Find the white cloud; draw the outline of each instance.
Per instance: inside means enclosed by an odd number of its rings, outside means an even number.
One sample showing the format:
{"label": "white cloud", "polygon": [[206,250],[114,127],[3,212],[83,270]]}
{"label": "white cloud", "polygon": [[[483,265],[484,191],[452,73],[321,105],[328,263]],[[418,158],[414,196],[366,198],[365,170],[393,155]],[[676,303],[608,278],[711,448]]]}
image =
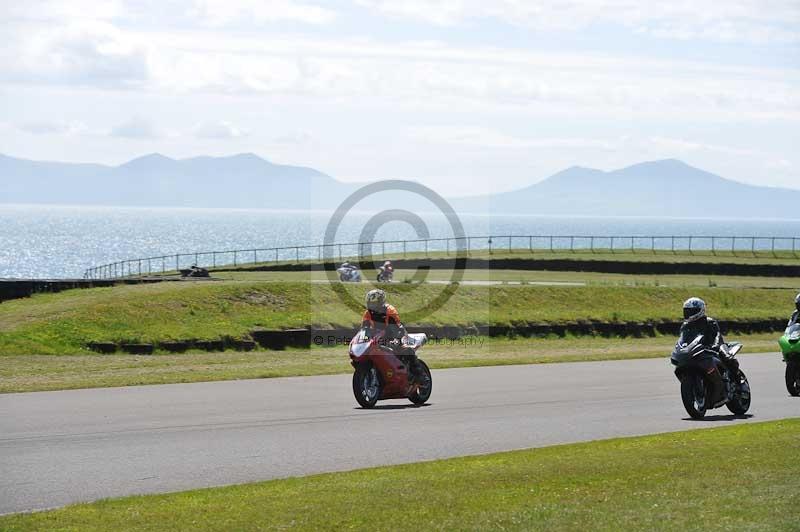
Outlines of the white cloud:
{"label": "white cloud", "polygon": [[87,124],[77,121],[70,122],[48,121],[39,121],[35,122],[27,122],[17,125],[18,129],[27,133],[35,135],[78,135],[88,132]]}
{"label": "white cloud", "polygon": [[512,25],[547,31],[579,31],[596,24],[618,24],[663,38],[696,39],[719,41],[764,42],[800,42],[800,5],[794,0],[712,0],[701,2],[686,0],[676,0],[668,2],[643,2],[639,0],[541,0],[534,2],[514,0],[494,0],[490,2],[482,0],[357,0],[359,4],[386,15],[412,19],[440,26],[462,25],[489,18],[496,19]]}
{"label": "white cloud", "polygon": [[110,130],[109,135],[113,137],[135,139],[154,139],[162,136],[161,132],[148,120],[142,118],[136,117],[127,122],[117,125]]}
{"label": "white cloud", "polygon": [[314,140],[312,135],[305,131],[298,131],[296,132],[290,133],[276,137],[272,139],[273,143],[287,145],[306,145]]}
{"label": "white cloud", "polygon": [[217,121],[213,122],[205,122],[200,124],[195,130],[195,134],[198,138],[213,139],[235,139],[247,136],[250,132],[237,127],[226,121]]}
{"label": "white cloud", "polygon": [[331,23],[336,17],[336,12],[314,4],[289,0],[194,0],[190,14],[202,21],[211,25],[224,25],[235,21],[266,22],[292,21],[315,25],[323,25]]}
{"label": "white cloud", "polygon": [[510,149],[551,148],[563,148],[567,149],[580,148],[589,148],[610,149],[614,144],[608,140],[576,137],[572,138],[567,137],[563,138],[524,137],[512,135],[493,129],[480,126],[419,126],[408,129],[408,134],[411,139],[419,142],[460,145],[474,147]]}
{"label": "white cloud", "polygon": [[0,55],[4,71],[0,76],[15,81],[94,86],[133,86],[142,84],[148,76],[147,47],[133,36],[108,23],[92,21],[53,30],[47,29],[33,30],[26,25],[1,35],[9,44]]}
{"label": "white cloud", "polygon": [[576,113],[617,116],[621,113],[661,116],[692,113],[695,118],[719,118],[800,119],[800,94],[796,89],[800,74],[797,70],[725,67],[702,63],[592,54],[547,53],[479,47],[457,47],[428,42],[392,44],[352,39],[323,40],[289,37],[270,39],[223,37],[208,32],[170,33],[123,31],[108,24],[93,22],[46,34],[21,35],[0,59],[0,78],[29,82],[134,88],[161,93],[209,92],[284,95],[334,103],[338,98],[348,100],[370,98],[420,109],[450,109],[454,104],[484,107],[514,107],[537,113]]}

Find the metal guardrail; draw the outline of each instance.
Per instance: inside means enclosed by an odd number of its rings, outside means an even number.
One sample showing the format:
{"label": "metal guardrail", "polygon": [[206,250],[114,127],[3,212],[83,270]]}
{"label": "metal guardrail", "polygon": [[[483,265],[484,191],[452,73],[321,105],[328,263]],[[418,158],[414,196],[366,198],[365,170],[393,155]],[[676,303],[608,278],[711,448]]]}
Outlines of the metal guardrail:
{"label": "metal guardrail", "polygon": [[733,256],[782,256],[800,258],[800,237],[710,236],[662,236],[488,235],[453,238],[436,238],[276,247],[182,253],[123,260],[87,269],[84,274],[85,279],[107,279],[141,277],[163,274],[193,265],[210,268],[308,260],[341,260],[379,256],[392,258],[413,253],[442,253],[455,255],[459,251],[468,254],[479,251],[516,253],[651,253],[703,255],[729,254]]}

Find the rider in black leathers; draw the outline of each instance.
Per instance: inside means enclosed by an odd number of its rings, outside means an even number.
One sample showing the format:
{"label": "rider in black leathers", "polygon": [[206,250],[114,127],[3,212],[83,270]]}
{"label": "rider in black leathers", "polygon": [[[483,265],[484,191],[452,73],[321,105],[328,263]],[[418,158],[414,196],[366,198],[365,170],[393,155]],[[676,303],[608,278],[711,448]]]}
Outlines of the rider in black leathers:
{"label": "rider in black leathers", "polygon": [[[702,299],[694,297],[687,300],[683,306],[683,312],[684,320],[680,328],[681,337],[690,338],[703,334],[701,342],[708,349],[714,352],[725,367],[729,376],[737,375],[739,367],[738,361],[734,358],[728,357],[721,347],[724,343],[718,322],[714,319],[706,315],[706,304]],[[722,376],[717,370],[711,375],[714,386],[714,392],[713,397],[718,397],[723,388]]]}

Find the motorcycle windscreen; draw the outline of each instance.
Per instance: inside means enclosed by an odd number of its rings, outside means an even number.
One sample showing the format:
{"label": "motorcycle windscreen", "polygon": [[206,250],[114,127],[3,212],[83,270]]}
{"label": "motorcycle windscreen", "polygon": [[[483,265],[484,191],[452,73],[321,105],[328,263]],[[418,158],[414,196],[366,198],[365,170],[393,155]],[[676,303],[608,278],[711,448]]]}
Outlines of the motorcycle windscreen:
{"label": "motorcycle windscreen", "polygon": [[362,328],[351,341],[350,347],[350,351],[353,356],[359,357],[365,354],[368,350],[370,346],[371,338],[369,329],[365,328]]}

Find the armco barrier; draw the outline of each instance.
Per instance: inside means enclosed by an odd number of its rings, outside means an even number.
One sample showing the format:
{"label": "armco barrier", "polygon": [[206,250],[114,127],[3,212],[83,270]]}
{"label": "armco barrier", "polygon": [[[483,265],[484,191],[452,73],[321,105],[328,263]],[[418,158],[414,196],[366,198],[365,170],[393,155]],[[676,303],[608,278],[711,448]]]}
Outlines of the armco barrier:
{"label": "armco barrier", "polygon": [[[670,275],[674,274],[693,275],[761,276],[768,277],[800,277],[800,262],[796,265],[784,264],[756,264],[693,262],[620,261],[567,259],[504,258],[498,259],[468,258],[463,264],[465,269],[495,270],[516,270],[569,271],[604,273]],[[421,269],[436,269],[451,270],[457,265],[454,259],[399,259],[392,262],[396,269],[410,270]],[[237,271],[311,271],[334,270],[337,265],[333,263],[302,263],[298,264],[266,265],[238,268]],[[358,265],[363,269],[370,272],[373,264],[365,262]],[[216,268],[216,272],[228,271],[223,268]]]}

